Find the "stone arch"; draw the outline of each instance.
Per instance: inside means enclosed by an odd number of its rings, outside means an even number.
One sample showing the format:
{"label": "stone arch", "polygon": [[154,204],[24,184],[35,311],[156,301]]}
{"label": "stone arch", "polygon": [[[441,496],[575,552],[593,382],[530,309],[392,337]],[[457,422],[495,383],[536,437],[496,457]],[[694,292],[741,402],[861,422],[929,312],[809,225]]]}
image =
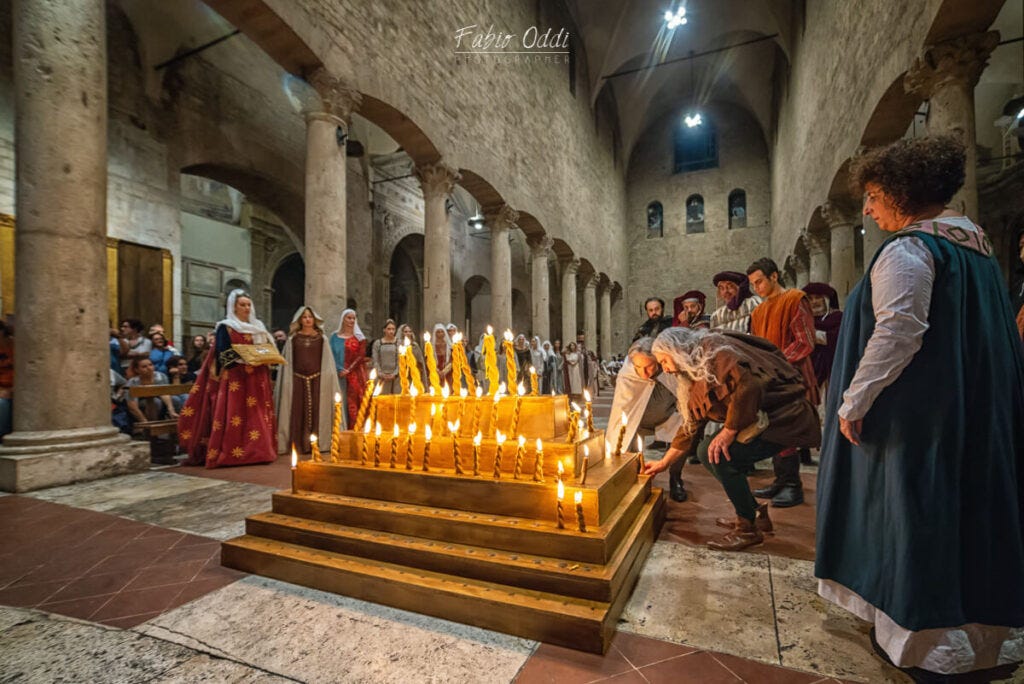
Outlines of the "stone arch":
{"label": "stone arch", "polygon": [[422,234],[410,234],[399,241],[389,256],[389,273],[388,316],[401,324],[406,322],[415,330],[423,329],[423,317],[422,306],[423,294],[422,271],[424,242]]}

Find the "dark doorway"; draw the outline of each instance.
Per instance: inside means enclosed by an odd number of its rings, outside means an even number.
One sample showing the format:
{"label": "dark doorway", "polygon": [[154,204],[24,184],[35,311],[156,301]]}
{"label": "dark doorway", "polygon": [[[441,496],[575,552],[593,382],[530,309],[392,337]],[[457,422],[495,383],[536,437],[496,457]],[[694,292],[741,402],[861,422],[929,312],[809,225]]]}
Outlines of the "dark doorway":
{"label": "dark doorway", "polygon": [[[293,253],[284,259],[275,271],[272,281],[272,308],[271,321],[272,329],[280,328],[287,330],[292,318],[297,310],[304,302],[304,292],[305,272],[304,261],[298,253]],[[322,316],[328,316],[329,312],[317,312]]]}

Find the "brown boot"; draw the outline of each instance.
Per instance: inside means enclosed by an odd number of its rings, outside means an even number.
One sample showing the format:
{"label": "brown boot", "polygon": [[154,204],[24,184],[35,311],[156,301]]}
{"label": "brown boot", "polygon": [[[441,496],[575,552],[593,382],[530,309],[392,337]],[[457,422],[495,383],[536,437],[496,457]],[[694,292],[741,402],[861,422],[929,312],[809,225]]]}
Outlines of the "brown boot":
{"label": "brown boot", "polygon": [[[763,533],[768,533],[773,532],[773,525],[768,515],[768,504],[761,504],[757,507],[755,523],[758,530]],[[723,517],[720,517],[715,520],[716,525],[732,530],[735,526],[736,519]]]}
{"label": "brown boot", "polygon": [[710,549],[729,551],[737,551],[763,542],[764,538],[753,522],[743,518],[737,517],[732,531],[727,533],[721,538],[708,541],[707,545]]}

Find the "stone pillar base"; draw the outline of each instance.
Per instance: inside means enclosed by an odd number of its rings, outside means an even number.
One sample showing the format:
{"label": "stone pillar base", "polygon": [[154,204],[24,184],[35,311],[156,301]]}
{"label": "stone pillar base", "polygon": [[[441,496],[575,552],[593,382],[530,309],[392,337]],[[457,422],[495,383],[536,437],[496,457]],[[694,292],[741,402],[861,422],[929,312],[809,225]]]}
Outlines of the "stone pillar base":
{"label": "stone pillar base", "polygon": [[[0,490],[10,492],[23,492],[84,481],[99,479],[148,470],[150,464],[149,443],[135,441],[111,428],[102,428],[97,430],[52,432],[12,433],[5,438],[5,443],[0,449]],[[90,434],[77,441],[76,434],[80,432]]]}

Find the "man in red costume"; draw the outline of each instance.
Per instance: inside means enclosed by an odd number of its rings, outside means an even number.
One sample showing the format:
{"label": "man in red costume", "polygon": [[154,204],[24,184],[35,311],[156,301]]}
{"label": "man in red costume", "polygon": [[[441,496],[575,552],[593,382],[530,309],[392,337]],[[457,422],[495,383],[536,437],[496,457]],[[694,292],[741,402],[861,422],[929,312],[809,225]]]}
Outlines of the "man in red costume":
{"label": "man in red costume", "polygon": [[[819,394],[811,358],[815,345],[814,317],[806,294],[798,289],[786,289],[781,281],[778,267],[772,259],[765,257],[752,263],[747,270],[750,284],[763,301],[751,314],[751,334],[767,339],[779,348],[787,360],[799,371],[807,392],[807,398],[813,406],[818,406]],[[795,448],[788,448],[773,457],[775,480],[770,486],[753,491],[757,498],[771,498],[774,507],[789,507],[803,503],[804,499],[799,470],[801,457]],[[811,459],[808,450],[806,460]]]}

